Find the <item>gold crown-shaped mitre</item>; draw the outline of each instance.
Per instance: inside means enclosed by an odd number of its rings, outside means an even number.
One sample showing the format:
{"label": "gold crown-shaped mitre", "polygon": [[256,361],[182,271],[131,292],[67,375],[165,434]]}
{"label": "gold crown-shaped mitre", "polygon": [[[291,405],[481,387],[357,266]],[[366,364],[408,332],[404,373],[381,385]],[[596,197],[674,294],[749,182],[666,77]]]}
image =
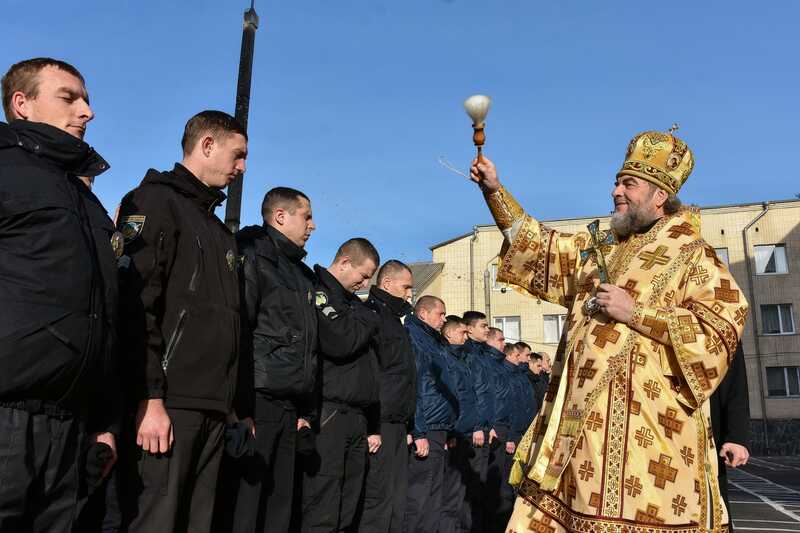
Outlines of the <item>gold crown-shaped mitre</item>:
{"label": "gold crown-shaped mitre", "polygon": [[617,174],[617,178],[627,175],[634,176],[648,181],[658,186],[672,194],[676,194],[692,172],[694,165],[693,155],[686,143],[672,134],[654,131],[647,131],[637,135],[630,141],[627,151],[626,157],[621,169]]}

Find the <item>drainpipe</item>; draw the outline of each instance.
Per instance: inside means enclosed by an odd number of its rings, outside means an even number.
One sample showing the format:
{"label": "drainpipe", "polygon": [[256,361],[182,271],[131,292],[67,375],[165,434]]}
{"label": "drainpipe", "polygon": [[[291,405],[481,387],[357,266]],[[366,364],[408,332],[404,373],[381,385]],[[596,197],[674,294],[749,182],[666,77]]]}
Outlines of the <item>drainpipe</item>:
{"label": "drainpipe", "polygon": [[491,311],[491,291],[490,272],[487,268],[483,274],[484,289],[485,307],[485,312],[487,319],[487,323],[492,324]]}
{"label": "drainpipe", "polygon": [[749,291],[751,297],[750,308],[752,328],[754,336],[754,345],[758,363],[758,372],[760,392],[760,399],[764,436],[764,442],[766,454],[769,455],[768,422],[765,397],[766,393],[764,379],[764,369],[761,355],[759,333],[757,324],[756,303],[756,294],[754,288],[754,279],[750,259],[750,249],[748,237],[748,230],[765,215],[766,215],[769,209],[769,202],[762,202],[762,212],[757,215],[753,220],[744,227],[742,234]]}
{"label": "drainpipe", "polygon": [[475,310],[474,284],[475,286],[474,271],[474,244],[477,239],[478,231],[478,226],[474,224],[473,229],[473,233],[470,239],[470,257],[469,255],[470,263],[470,310]]}

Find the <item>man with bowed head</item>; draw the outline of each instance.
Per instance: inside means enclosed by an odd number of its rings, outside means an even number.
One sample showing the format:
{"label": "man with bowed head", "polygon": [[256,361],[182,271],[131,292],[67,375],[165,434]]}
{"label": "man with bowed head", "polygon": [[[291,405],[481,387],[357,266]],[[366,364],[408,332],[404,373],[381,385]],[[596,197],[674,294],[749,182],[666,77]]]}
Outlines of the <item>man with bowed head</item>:
{"label": "man with bowed head", "polygon": [[698,210],[682,208],[676,194],[693,170],[694,158],[687,144],[670,132],[644,131],[631,140],[611,191],[614,209],[609,232],[590,227],[590,233],[565,234],[550,229],[525,212],[499,180],[495,165],[487,158],[473,161],[471,177],[478,184],[504,238],[497,280],[522,288],[532,295],[569,308],[562,346],[554,361],[550,394],[517,450],[511,476],[520,491],[507,529],[517,531],[554,531],[626,529],[634,527],[656,532],[680,530],[687,532],[728,531],[729,518],[718,487],[716,452],[710,432],[708,399],[725,376],[743,330],[748,306],[732,275],[701,236]]}

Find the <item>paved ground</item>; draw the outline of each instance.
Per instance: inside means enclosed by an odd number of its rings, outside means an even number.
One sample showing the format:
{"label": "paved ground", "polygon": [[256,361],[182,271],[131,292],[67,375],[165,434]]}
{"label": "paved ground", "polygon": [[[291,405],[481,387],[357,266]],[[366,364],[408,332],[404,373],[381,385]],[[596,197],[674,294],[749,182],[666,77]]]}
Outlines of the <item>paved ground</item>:
{"label": "paved ground", "polygon": [[793,457],[751,457],[748,465],[742,468],[728,470],[729,490],[735,531],[768,532],[800,532],[800,456]]}

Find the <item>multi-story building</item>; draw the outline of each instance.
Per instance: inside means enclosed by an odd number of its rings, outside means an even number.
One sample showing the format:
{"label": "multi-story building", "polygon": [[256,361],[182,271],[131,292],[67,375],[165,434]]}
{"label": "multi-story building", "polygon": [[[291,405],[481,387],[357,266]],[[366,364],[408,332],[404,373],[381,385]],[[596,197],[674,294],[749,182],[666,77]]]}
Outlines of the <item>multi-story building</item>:
{"label": "multi-story building", "polygon": [[[773,202],[707,207],[701,209],[702,235],[727,264],[752,307],[742,342],[746,360],[753,433],[753,452],[800,453],[800,363],[800,337],[798,333],[798,314],[800,307],[800,199]],[[484,311],[490,318],[490,323],[502,329],[507,339],[527,341],[536,350],[554,354],[563,328],[567,309],[537,299],[496,282],[496,268],[503,237],[494,225],[477,225],[469,232],[431,247],[433,261],[425,270],[431,274],[419,294],[433,294],[445,300],[448,313],[460,314],[469,309]],[[593,219],[600,218],[601,227],[608,225],[608,216],[544,221],[549,227],[566,232],[582,231]],[[769,428],[767,444],[763,439],[765,426]]]}

